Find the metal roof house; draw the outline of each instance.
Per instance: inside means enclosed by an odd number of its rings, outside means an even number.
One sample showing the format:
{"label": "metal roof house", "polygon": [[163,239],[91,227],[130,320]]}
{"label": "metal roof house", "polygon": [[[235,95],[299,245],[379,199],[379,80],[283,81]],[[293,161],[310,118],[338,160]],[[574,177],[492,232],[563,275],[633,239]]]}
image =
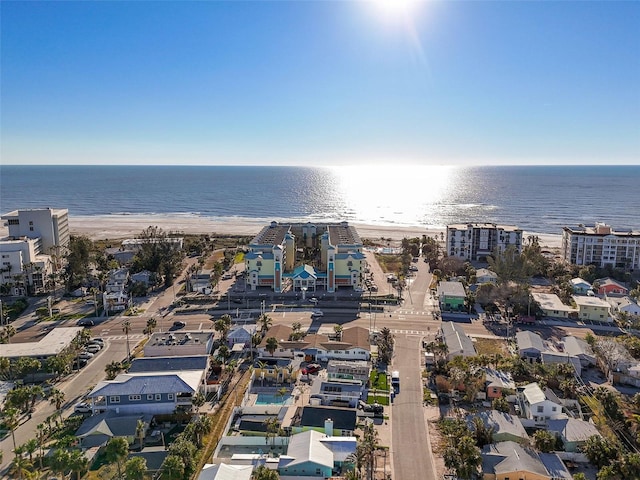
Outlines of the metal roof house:
{"label": "metal roof house", "polygon": [[508,441],[485,446],[482,450],[482,474],[484,479],[502,480],[511,479],[560,480],[571,480],[572,476],[556,454],[548,454],[538,453],[531,449],[523,447],[516,442]]}
{"label": "metal roof house", "polygon": [[437,294],[441,310],[446,311],[463,311],[465,302],[466,294],[463,284],[461,282],[453,281],[446,281],[438,283]]}
{"label": "metal roof house", "polygon": [[334,470],[340,467],[349,455],[355,452],[357,441],[356,437],[331,437],[313,430],[309,430],[292,436],[287,450],[287,454],[280,457],[278,471],[281,476],[306,477],[315,477],[328,478],[332,476]]}
{"label": "metal roof house", "polygon": [[475,348],[471,339],[466,334],[461,326],[453,322],[443,322],[441,326],[442,337],[448,349],[447,360],[450,360],[457,356],[469,357],[477,355],[476,354]]}
{"label": "metal roof house", "polygon": [[563,443],[565,451],[570,452],[577,452],[581,446],[584,445],[589,438],[595,435],[601,436],[595,425],[589,422],[567,417],[568,418],[552,419],[547,421],[547,430],[552,432],[559,436]]}
{"label": "metal roof house", "polygon": [[[497,442],[512,441],[520,443],[528,443],[529,437],[519,418],[519,417],[495,410],[480,412],[475,416],[480,417],[486,427],[493,429],[493,441]],[[467,421],[470,425],[472,422],[472,417],[468,417]]]}

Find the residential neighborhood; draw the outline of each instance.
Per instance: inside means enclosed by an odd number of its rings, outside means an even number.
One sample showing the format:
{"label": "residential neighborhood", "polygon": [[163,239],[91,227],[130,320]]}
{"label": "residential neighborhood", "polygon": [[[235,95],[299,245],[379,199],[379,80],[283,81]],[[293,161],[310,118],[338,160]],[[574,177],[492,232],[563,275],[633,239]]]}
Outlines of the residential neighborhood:
{"label": "residential neighborhood", "polygon": [[[638,282],[620,265],[569,264],[559,250],[556,259],[543,255],[537,240],[513,226],[486,224],[454,225],[447,229],[447,237],[403,239],[396,251],[361,239],[356,229],[345,221],[332,224],[286,224],[272,221],[255,238],[193,238],[149,228],[134,239],[94,243],[81,237],[63,236],[65,256],[40,259],[60,271],[43,281],[34,270],[5,269],[3,276],[0,402],[2,406],[0,478],[112,478],[229,480],[254,478],[399,479],[604,479],[631,478],[639,471],[640,359]],[[37,232],[63,231],[65,210],[48,210],[40,214],[16,211],[1,217],[17,228],[21,221],[40,222]],[[18,255],[13,237],[6,239],[8,256]],[[604,235],[601,225],[592,235]],[[19,238],[23,230],[9,230]]]}

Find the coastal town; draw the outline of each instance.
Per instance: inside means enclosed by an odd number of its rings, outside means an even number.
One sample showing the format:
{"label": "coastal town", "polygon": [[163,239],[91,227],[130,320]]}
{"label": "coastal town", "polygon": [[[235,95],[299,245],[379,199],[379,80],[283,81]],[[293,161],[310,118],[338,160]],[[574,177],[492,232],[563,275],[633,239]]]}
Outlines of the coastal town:
{"label": "coastal town", "polygon": [[622,230],[603,222],[564,226],[555,245],[546,245],[543,237],[511,225],[484,223],[450,224],[441,232],[370,236],[348,222],[314,223],[269,222],[255,234],[206,231],[195,233],[150,225],[124,236],[95,238],[73,229],[67,208],[19,209],[0,216],[7,235],[0,242],[0,479],[166,479],[223,480],[365,479],[604,480],[640,478],[640,231]]}

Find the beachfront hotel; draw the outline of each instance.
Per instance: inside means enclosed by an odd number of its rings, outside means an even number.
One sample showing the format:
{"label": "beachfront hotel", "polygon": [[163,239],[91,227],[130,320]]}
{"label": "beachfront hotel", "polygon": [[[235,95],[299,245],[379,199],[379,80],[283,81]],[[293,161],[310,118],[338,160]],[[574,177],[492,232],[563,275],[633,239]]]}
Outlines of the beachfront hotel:
{"label": "beachfront hotel", "polygon": [[632,270],[640,267],[640,232],[629,230],[615,230],[609,225],[602,223],[597,223],[593,225],[580,225],[576,227],[563,227],[562,242],[562,258],[569,263],[579,265],[595,265],[599,267],[617,267]]}
{"label": "beachfront hotel", "polygon": [[289,285],[295,291],[312,292],[322,287],[326,292],[332,293],[340,288],[347,287],[356,289],[361,288],[363,271],[366,263],[362,242],[356,230],[346,222],[331,224],[281,224],[273,222],[268,226],[263,228],[249,245],[249,251],[245,256],[245,267],[247,285],[254,291],[259,287],[269,287],[273,292],[282,293]]}
{"label": "beachfront hotel", "polygon": [[499,225],[491,223],[470,223],[468,224],[453,224],[447,226],[446,241],[446,249],[447,255],[461,258],[470,261],[484,260],[485,257],[490,255],[497,249],[502,252],[510,245],[515,247],[518,252],[522,252],[522,241],[523,231],[515,226],[511,226]]}
{"label": "beachfront hotel", "polygon": [[0,285],[6,287],[10,285],[9,293],[16,295],[21,295],[43,291],[45,284],[45,280],[52,272],[53,265],[51,255],[61,255],[69,243],[70,238],[67,209],[48,209],[39,209],[16,210],[5,214],[0,217],[8,228],[8,236],[0,240]]}

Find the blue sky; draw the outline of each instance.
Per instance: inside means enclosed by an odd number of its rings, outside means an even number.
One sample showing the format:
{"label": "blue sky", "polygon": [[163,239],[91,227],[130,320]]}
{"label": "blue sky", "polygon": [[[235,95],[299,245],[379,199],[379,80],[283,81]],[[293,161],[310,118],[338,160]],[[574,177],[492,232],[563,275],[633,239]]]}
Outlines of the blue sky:
{"label": "blue sky", "polygon": [[402,11],[387,10],[374,1],[72,2],[1,2],[1,151],[3,164],[232,164],[323,165],[397,163],[482,165],[501,164],[640,164],[640,1],[606,1],[431,1],[411,5]]}

